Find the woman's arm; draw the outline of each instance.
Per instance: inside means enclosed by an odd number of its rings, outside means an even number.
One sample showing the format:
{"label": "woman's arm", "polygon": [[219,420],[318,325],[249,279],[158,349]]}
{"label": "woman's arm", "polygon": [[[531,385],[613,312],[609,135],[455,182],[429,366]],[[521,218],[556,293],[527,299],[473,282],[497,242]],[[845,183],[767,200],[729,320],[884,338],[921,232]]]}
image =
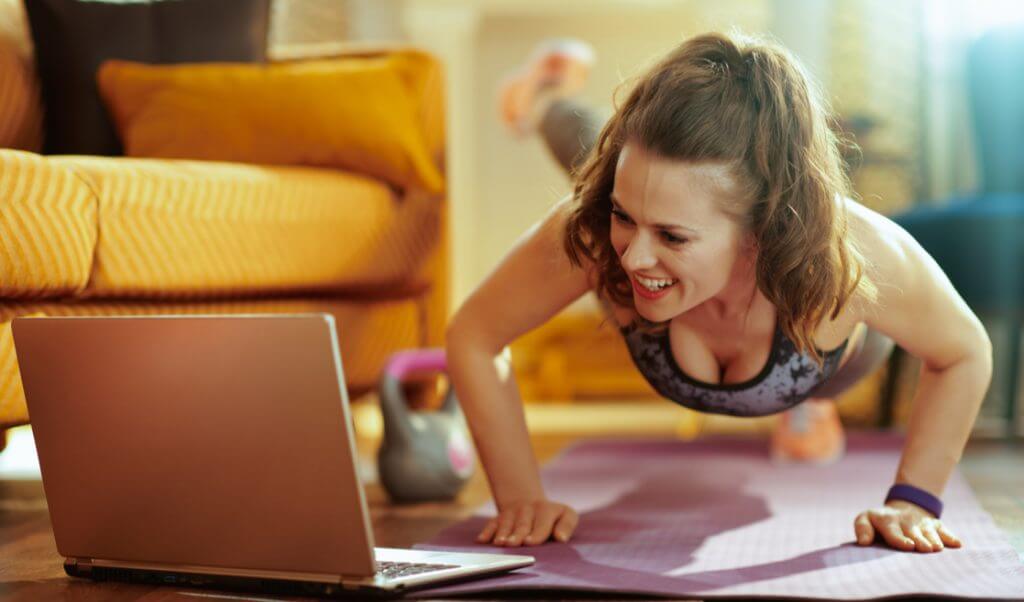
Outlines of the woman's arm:
{"label": "woman's arm", "polygon": [[906,443],[894,482],[910,484],[939,496],[961,456],[990,382],[992,369],[991,344],[982,324],[954,288],[939,266],[907,232],[890,220],[862,206],[852,206],[851,232],[855,233],[866,256],[873,265],[868,268],[880,290],[878,307],[866,309],[862,317],[867,324],[890,337],[909,353],[923,361],[907,430]]}
{"label": "woman's arm", "polygon": [[[562,248],[562,234],[569,205],[564,199],[518,240],[510,252],[473,292],[453,317],[447,332],[447,352],[449,372],[481,458],[499,511],[506,521],[520,520],[504,510],[529,506],[534,502],[545,500],[536,459],[531,448],[519,391],[512,370],[507,345],[518,337],[545,322],[588,290],[589,282],[585,272],[571,265]],[[546,540],[555,526],[551,516],[530,517],[540,529],[526,531]],[[496,527],[490,534],[500,545],[510,530]],[[567,530],[566,538],[576,526],[558,524]],[[538,510],[551,511],[550,506]]]}

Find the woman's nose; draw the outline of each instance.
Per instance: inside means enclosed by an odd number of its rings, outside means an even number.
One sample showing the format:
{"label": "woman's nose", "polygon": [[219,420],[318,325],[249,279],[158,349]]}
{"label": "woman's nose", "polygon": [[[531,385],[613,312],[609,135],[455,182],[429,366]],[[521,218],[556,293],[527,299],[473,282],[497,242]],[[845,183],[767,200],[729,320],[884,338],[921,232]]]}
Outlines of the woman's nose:
{"label": "woman's nose", "polygon": [[621,261],[624,267],[629,271],[634,271],[652,268],[657,262],[657,260],[653,246],[646,236],[637,231],[631,238],[626,249],[622,255]]}

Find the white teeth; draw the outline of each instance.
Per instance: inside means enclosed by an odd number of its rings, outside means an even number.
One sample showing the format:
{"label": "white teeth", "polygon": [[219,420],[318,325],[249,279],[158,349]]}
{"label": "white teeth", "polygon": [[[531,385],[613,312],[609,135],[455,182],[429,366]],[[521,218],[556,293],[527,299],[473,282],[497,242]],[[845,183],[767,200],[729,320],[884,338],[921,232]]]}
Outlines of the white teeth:
{"label": "white teeth", "polygon": [[646,288],[653,291],[658,291],[675,283],[677,280],[669,279],[650,279],[636,275],[637,280]]}

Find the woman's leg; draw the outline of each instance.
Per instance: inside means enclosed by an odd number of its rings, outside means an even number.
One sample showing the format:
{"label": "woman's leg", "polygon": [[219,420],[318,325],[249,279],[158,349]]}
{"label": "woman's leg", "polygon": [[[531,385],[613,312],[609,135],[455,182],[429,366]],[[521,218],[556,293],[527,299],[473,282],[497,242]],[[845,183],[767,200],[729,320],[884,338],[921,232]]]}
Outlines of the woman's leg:
{"label": "woman's leg", "polygon": [[514,133],[523,136],[538,132],[554,157],[568,174],[577,168],[594,144],[606,119],[599,112],[576,97],[585,84],[594,59],[592,48],[583,41],[571,39],[557,39],[543,42],[536,48],[528,60],[503,80],[500,98],[501,117]]}
{"label": "woman's leg", "polygon": [[836,397],[879,368],[889,357],[894,346],[892,339],[868,327],[857,348],[843,366],[813,392],[813,397],[784,413],[779,419],[771,439],[771,456],[776,461],[799,461],[823,464],[831,463],[841,457],[845,449],[845,437],[834,401]]}
{"label": "woman's leg", "polygon": [[604,122],[594,108],[575,99],[564,98],[555,100],[549,104],[541,120],[539,130],[546,145],[556,160],[568,174],[573,173],[582,163],[596,142]]}
{"label": "woman's leg", "polygon": [[868,327],[857,351],[851,355],[850,359],[814,391],[814,396],[818,398],[834,398],[853,386],[863,378],[871,374],[889,358],[894,347],[894,343],[892,339],[881,333]]}
{"label": "woman's leg", "polygon": [[805,462],[819,464],[829,464],[841,458],[845,450],[845,435],[834,399],[814,397],[808,399],[780,415],[771,436],[770,443],[770,452],[772,460],[779,463],[794,462]]}

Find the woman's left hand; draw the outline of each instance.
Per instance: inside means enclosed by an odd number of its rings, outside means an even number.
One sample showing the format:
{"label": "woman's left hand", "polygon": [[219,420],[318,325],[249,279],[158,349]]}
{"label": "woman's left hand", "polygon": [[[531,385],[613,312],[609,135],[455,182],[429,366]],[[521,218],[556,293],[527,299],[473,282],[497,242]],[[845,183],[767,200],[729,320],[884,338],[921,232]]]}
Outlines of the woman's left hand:
{"label": "woman's left hand", "polygon": [[874,508],[861,513],[855,519],[854,526],[857,543],[863,546],[871,545],[879,533],[888,545],[901,551],[935,552],[940,551],[946,546],[957,548],[961,546],[961,541],[928,511],[915,504],[901,500],[891,500],[883,506]]}

